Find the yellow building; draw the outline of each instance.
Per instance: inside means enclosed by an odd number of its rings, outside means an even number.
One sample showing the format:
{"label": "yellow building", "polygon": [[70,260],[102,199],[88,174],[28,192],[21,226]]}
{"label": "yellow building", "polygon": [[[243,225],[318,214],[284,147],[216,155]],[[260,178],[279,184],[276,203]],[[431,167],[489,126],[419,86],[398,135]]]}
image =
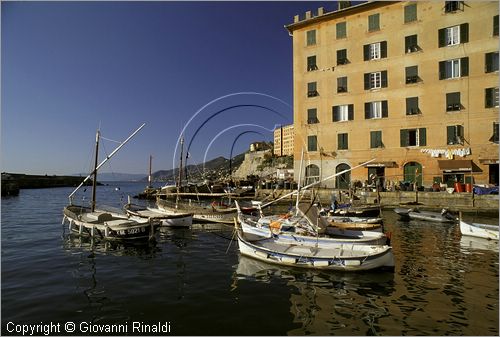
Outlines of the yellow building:
{"label": "yellow building", "polygon": [[289,125],[281,126],[279,128],[275,128],[274,133],[274,155],[279,156],[290,156],[294,154],[294,125],[293,124]]}
{"label": "yellow building", "polygon": [[307,154],[306,173],[312,179],[323,178],[374,158],[374,162],[339,177],[325,185],[345,188],[355,180],[371,182],[371,177],[379,176],[384,184],[406,181],[428,186],[441,181],[452,185],[454,181],[498,184],[498,124],[499,118],[498,79],[499,59],[498,18],[499,6],[497,1],[435,1],[431,2],[411,1],[373,1],[327,13],[321,8],[315,13],[307,12],[304,17],[296,15],[293,23],[286,26],[293,40],[294,118],[295,140],[295,172],[299,172],[301,149]]}

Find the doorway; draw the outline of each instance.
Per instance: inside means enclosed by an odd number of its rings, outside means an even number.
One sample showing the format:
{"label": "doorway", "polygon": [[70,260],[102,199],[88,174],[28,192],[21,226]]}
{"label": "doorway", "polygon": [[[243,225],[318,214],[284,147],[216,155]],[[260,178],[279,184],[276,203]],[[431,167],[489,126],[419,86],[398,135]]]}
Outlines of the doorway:
{"label": "doorway", "polygon": [[418,186],[422,186],[422,184],[423,178],[422,165],[416,162],[408,162],[404,167],[404,182],[414,183]]}

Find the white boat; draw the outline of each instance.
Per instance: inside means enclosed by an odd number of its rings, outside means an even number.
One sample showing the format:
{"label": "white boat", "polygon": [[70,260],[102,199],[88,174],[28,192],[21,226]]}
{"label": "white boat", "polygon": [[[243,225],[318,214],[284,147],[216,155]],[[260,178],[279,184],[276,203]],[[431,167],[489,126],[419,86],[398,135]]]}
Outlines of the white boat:
{"label": "white boat", "polygon": [[357,271],[370,270],[380,268],[394,268],[394,258],[391,246],[343,244],[332,245],[328,247],[321,247],[317,245],[306,243],[288,243],[276,238],[262,238],[264,237],[244,233],[241,229],[237,229],[239,249],[241,254],[255,259],[270,263],[287,266],[318,269],[346,271]]}
{"label": "white boat", "polygon": [[329,222],[340,223],[360,223],[375,224],[379,224],[383,222],[383,219],[379,217],[359,217],[349,216],[351,217],[343,216],[326,216],[326,218]]}
{"label": "white boat", "polygon": [[499,225],[493,225],[477,223],[471,223],[460,220],[460,230],[462,235],[476,237],[486,239],[495,240],[499,240]]}
{"label": "white boat", "polygon": [[153,207],[142,207],[128,203],[124,208],[127,214],[135,216],[142,218],[148,218],[160,221],[161,226],[176,227],[190,227],[192,224],[193,216],[191,213],[183,212],[172,210],[166,210]]}
{"label": "white boat", "polygon": [[395,208],[394,211],[400,216],[402,220],[420,220],[436,222],[449,223],[456,221],[456,217],[451,214],[445,209],[440,212],[426,211],[418,210],[420,209]]}
{"label": "white boat", "polygon": [[[121,214],[101,209],[96,208],[97,170],[108,160],[146,124],[144,124],[131,135],[123,142],[103,161],[98,166],[98,151],[99,147],[100,131],[98,130],[96,135],[95,156],[94,170],[82,182],[69,196],[70,204],[63,209],[63,224],[68,221],[69,230],[73,233],[83,236],[87,236],[98,239],[109,240],[124,240],[153,239],[159,223],[149,218],[144,218],[130,217],[125,214]],[[76,191],[93,175],[93,184],[91,206],[75,205],[72,202],[72,198]]]}

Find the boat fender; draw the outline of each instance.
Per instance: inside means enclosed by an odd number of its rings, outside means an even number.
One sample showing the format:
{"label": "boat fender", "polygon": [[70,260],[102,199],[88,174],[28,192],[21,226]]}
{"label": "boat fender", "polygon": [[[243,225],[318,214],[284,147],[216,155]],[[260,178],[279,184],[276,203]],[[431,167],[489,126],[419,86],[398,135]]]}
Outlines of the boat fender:
{"label": "boat fender", "polygon": [[282,219],[286,219],[290,218],[291,215],[288,213],[280,215],[281,220]]}
{"label": "boat fender", "polygon": [[279,234],[279,233],[281,229],[281,225],[280,221],[273,221],[275,222],[271,222],[269,226],[273,234]]}
{"label": "boat fender", "polygon": [[387,232],[386,234],[385,232],[386,240],[386,245],[389,246],[390,246],[391,242],[392,234],[392,232]]}

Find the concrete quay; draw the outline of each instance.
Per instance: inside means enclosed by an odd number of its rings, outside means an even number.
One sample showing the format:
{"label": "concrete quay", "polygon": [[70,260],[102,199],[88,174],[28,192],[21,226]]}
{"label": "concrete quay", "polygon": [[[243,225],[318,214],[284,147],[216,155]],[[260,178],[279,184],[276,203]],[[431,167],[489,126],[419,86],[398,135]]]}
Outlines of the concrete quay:
{"label": "concrete quay", "polygon": [[[19,189],[45,188],[62,187],[76,187],[82,182],[85,177],[75,176],[66,176],[32,175],[12,173],[2,173],[1,177],[2,187],[2,195],[16,195],[19,193]],[[93,184],[91,179],[86,182],[87,186]]]}

